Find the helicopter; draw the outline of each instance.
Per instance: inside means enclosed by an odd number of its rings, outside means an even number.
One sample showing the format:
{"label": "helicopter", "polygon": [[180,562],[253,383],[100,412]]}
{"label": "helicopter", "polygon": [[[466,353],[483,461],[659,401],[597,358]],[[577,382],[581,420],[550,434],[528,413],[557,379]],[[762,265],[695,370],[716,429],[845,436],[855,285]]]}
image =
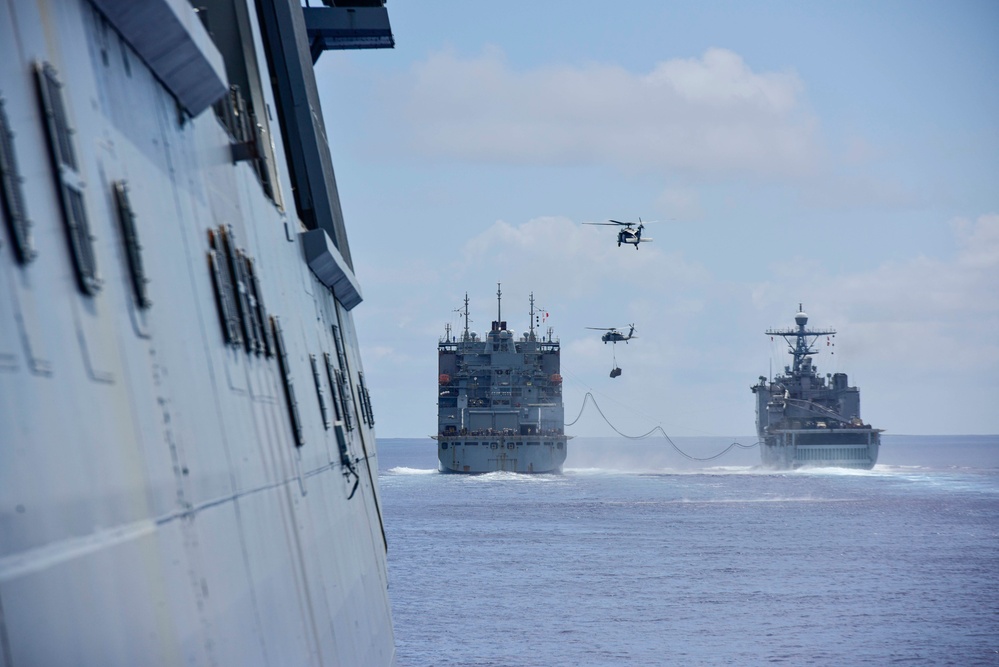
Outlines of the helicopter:
{"label": "helicopter", "polygon": [[625,222],[614,220],[608,220],[608,222],[586,222],[582,224],[613,226],[619,226],[617,238],[617,243],[619,248],[622,244],[629,244],[634,245],[637,250],[640,243],[654,241],[650,238],[642,238],[642,231],[645,225],[655,221],[643,222],[640,217],[638,222]]}
{"label": "helicopter", "polygon": [[615,327],[606,328],[590,327],[586,329],[607,331],[600,337],[605,344],[609,342],[617,343],[618,342],[626,342],[634,338],[638,338],[634,334],[635,329],[634,324],[629,324],[629,331],[627,335],[624,334]]}
{"label": "helicopter", "polygon": [[627,342],[633,338],[637,338],[634,334],[635,329],[634,324],[630,324],[628,335],[624,334],[615,327],[605,328],[591,327],[587,327],[588,329],[605,331],[601,338],[605,344],[611,342],[615,344],[614,361],[614,365],[610,373],[610,378],[616,378],[622,374],[621,368],[617,366],[616,357],[616,342]]}

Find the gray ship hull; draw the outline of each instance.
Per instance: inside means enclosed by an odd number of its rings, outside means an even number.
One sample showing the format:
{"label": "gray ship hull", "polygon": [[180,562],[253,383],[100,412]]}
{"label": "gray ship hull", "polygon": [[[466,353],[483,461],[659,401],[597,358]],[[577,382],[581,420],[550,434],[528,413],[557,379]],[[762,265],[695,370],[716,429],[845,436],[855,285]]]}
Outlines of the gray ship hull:
{"label": "gray ship hull", "polygon": [[805,467],[840,467],[869,470],[873,468],[879,458],[880,434],[877,429],[863,428],[845,429],[774,429],[762,439],[760,446],[763,466],[778,469],[795,469]]}
{"label": "gray ship hull", "polygon": [[483,473],[503,471],[521,473],[561,473],[567,455],[566,436],[526,439],[522,436],[474,436],[468,437],[438,438],[439,471],[447,473]]}
{"label": "gray ship hull", "polygon": [[[360,300],[326,144],[303,9],[297,0],[204,0],[197,11],[185,0],[0,0],[0,665],[88,665],[391,666],[395,661],[385,542],[379,503],[374,423],[351,310]],[[323,7],[321,16],[349,17],[346,9]],[[337,242],[310,254],[310,238]],[[384,7],[358,7],[356,13],[384,16]],[[338,268],[336,284],[321,270],[324,262]],[[300,201],[311,183],[309,206]]]}

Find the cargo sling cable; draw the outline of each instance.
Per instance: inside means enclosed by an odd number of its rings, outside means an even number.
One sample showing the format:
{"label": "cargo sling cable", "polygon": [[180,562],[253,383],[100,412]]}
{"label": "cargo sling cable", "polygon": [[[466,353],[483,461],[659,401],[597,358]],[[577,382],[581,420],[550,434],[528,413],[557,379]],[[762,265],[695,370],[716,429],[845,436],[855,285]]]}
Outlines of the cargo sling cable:
{"label": "cargo sling cable", "polygon": [[632,440],[646,439],[658,431],[676,452],[690,460],[703,462],[715,460],[726,454],[734,448],[750,449],[759,445],[760,441],[747,445],[737,442],[733,442],[720,452],[708,457],[696,457],[686,453],[676,445],[665,431],[658,425],[644,434],[636,436],[627,435],[614,426],[602,411],[592,393],[588,391],[585,396],[578,415],[574,420],[565,424],[567,427],[575,424],[581,417],[588,401],[592,402],[594,407],[610,428],[624,438]]}

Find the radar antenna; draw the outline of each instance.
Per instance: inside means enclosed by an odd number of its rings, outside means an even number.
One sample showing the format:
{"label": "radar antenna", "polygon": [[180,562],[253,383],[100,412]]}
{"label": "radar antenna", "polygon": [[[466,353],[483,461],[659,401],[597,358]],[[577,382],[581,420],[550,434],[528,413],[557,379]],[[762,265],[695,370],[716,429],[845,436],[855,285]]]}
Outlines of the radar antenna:
{"label": "radar antenna", "polygon": [[818,351],[811,346],[821,335],[836,335],[835,329],[821,330],[810,330],[805,328],[809,316],[803,311],[802,304],[799,302],[799,311],[794,318],[798,328],[776,329],[769,329],[765,333],[772,336],[779,336],[784,338],[789,348],[788,353],[793,355],[793,365],[792,370],[797,374],[800,370],[802,362],[808,355],[818,354]]}

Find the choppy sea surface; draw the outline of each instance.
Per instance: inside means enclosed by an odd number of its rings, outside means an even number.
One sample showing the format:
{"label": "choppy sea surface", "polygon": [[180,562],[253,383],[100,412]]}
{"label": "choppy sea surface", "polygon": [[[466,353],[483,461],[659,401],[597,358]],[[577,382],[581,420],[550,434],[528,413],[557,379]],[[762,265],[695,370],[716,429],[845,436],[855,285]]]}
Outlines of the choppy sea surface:
{"label": "choppy sea surface", "polygon": [[[690,462],[663,440],[573,439],[563,475],[488,474],[471,476],[438,474],[435,443],[429,439],[379,439],[380,480],[398,661],[401,667],[440,665],[547,666],[662,665],[999,665],[999,436],[884,436],[878,465],[871,472],[826,468],[777,473],[760,468],[758,450],[735,450],[712,462]],[[685,437],[674,442],[689,455],[706,456],[725,448],[730,439]]]}

